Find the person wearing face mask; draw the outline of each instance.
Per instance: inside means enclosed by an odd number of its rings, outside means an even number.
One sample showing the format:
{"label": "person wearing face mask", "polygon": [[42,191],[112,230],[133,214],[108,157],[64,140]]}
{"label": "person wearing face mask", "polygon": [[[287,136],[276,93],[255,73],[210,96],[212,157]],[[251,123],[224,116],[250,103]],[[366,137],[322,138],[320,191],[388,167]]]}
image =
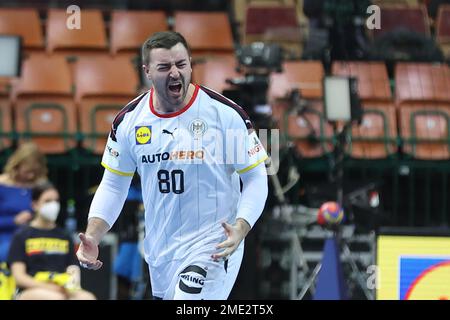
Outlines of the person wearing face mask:
{"label": "person wearing face mask", "polygon": [[59,193],[51,183],[47,182],[32,188],[32,207],[35,213],[35,217],[28,226],[24,226],[15,233],[12,240],[8,257],[8,262],[20,292],[15,299],[28,300],[64,300],[68,299],[83,300],[90,300],[95,299],[94,295],[80,288],[80,270],[76,260],[73,243],[70,236],[55,224],[60,210]]}
{"label": "person wearing face mask", "polygon": [[32,218],[31,197],[31,190],[36,184],[47,180],[47,165],[45,156],[40,152],[35,144],[31,143],[24,143],[9,157],[5,166],[3,174],[0,175],[0,262],[6,260],[12,236],[15,231],[18,227],[29,223]]}

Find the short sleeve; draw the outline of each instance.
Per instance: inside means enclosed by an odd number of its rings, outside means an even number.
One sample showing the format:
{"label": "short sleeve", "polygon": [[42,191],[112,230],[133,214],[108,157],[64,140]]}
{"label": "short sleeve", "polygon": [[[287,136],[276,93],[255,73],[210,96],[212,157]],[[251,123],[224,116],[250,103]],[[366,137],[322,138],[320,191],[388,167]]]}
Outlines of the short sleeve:
{"label": "short sleeve", "polygon": [[103,155],[101,164],[106,169],[110,171],[119,175],[126,176],[133,176],[136,169],[136,164],[131,155],[129,151],[129,146],[128,141],[121,131],[117,130],[117,134],[110,134],[107,141],[105,149]]}
{"label": "short sleeve", "polygon": [[68,257],[67,266],[74,265],[78,265],[78,261],[76,257],[75,248],[75,246],[70,236],[67,237],[67,238],[69,242],[69,248]]}
{"label": "short sleeve", "polygon": [[15,262],[26,262],[25,244],[25,240],[21,231],[21,229],[19,229],[14,235],[11,242],[10,246],[7,260],[10,265]]}
{"label": "short sleeve", "polygon": [[227,131],[226,135],[227,147],[227,161],[230,161],[229,155],[232,155],[232,162],[235,170],[240,174],[247,172],[266,160],[268,156],[256,132],[251,125],[249,125],[250,120],[241,118],[241,117],[237,112],[236,115],[233,119],[231,126]]}

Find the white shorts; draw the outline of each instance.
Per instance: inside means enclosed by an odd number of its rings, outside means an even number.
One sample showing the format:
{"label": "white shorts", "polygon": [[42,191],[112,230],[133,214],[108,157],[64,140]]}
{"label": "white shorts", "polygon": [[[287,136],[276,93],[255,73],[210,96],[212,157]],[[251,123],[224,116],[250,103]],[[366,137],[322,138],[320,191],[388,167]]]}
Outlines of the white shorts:
{"label": "white shorts", "polygon": [[243,240],[237,250],[231,255],[227,261],[213,261],[210,255],[192,255],[179,266],[173,277],[167,290],[162,298],[165,300],[226,300],[231,292],[237,277],[243,257],[244,242]]}

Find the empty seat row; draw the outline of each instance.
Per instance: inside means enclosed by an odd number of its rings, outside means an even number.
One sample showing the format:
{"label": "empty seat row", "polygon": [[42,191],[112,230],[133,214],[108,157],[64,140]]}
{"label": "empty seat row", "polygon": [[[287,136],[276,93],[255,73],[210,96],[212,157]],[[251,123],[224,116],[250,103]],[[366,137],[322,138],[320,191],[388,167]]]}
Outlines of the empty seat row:
{"label": "empty seat row", "polygon": [[[444,64],[416,63],[398,63],[395,67],[395,101],[397,105],[401,106],[403,102],[423,101],[450,102],[450,69],[448,65]],[[299,89],[303,97],[309,99],[321,99],[323,95],[322,90],[322,84],[324,73],[322,64],[318,61],[289,61],[284,63],[282,73],[272,73],[271,78],[271,84],[269,95],[270,99],[283,98],[291,89]],[[390,87],[390,82],[386,68],[383,62],[353,62],[335,61],[332,67],[332,75],[351,76],[358,78],[358,90],[360,98],[364,101],[385,101],[390,103],[393,99]]]}
{"label": "empty seat row", "polygon": [[[49,52],[63,52],[78,53],[87,51],[94,52],[100,51],[105,52],[109,51],[113,54],[122,53],[136,53],[146,39],[155,32],[169,30],[168,18],[164,11],[130,11],[120,10],[112,11],[109,30],[110,36],[110,44],[108,40],[106,26],[101,10],[91,9],[84,9],[80,11],[80,24],[78,29],[75,23],[76,17],[60,9],[48,9],[45,25],[45,38],[42,29],[38,11],[34,9],[14,9],[0,8],[0,34],[10,34],[22,36],[25,49],[29,51],[42,50]],[[174,12],[174,30],[182,33],[186,38],[194,53],[215,52],[232,52],[234,48],[232,34],[227,14],[222,12],[183,12]]]}
{"label": "empty seat row", "polygon": [[[384,159],[398,155],[401,146],[402,154],[412,158],[426,160],[450,160],[450,104],[437,104],[429,105],[425,108],[414,106],[400,109],[388,108],[384,105],[379,106],[375,103],[364,106],[362,119],[361,123],[353,123],[350,132],[350,137],[347,142],[346,153],[354,159]],[[303,158],[315,158],[330,154],[333,150],[333,127],[324,119],[323,106],[317,103],[301,113],[292,112],[286,115],[284,129],[288,139],[292,141]]]}
{"label": "empty seat row", "polygon": [[[127,103],[136,96],[139,81],[134,67],[129,60],[124,57],[99,56],[91,58],[80,58],[75,64],[73,82],[68,62],[62,57],[43,54],[33,54],[23,62],[23,70],[21,78],[13,82],[11,97],[4,94],[0,99],[0,108],[3,126],[1,131],[4,133],[12,130],[11,119],[15,119],[15,131],[20,134],[20,139],[27,139],[31,137],[37,143],[45,153],[61,153],[69,150],[76,145],[76,134],[78,130],[83,133],[82,146],[96,153],[102,153],[106,136],[110,129],[112,120],[119,110]],[[12,142],[3,136],[3,146],[8,147]]]}
{"label": "empty seat row", "polygon": [[[358,78],[359,93],[363,108],[363,117],[361,124],[353,126],[351,132],[352,139],[346,153],[355,158],[378,159],[396,155],[401,140],[403,154],[422,159],[449,159],[447,136],[449,126],[446,121],[450,108],[450,76],[448,66],[419,63],[400,63],[395,67],[396,99],[392,97],[387,69],[383,62],[338,62],[332,65],[332,74],[342,76],[352,76]],[[322,65],[319,61],[286,61],[283,66],[283,72],[270,74],[269,98],[272,108],[272,115],[282,133],[297,146],[297,150],[306,158],[320,157],[333,150],[333,129],[325,119],[323,109],[323,96],[322,81],[325,74]],[[229,87],[225,79],[243,76],[234,72],[235,59],[210,61],[194,66],[194,80],[219,91]],[[287,97],[292,89],[299,89],[303,98],[307,100],[308,107],[300,113],[292,109]]]}

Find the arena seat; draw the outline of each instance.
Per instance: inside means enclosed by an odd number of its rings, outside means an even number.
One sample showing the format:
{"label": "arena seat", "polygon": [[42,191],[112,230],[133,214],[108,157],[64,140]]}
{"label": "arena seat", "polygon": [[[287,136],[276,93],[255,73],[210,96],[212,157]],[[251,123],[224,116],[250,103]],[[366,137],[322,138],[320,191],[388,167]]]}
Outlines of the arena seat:
{"label": "arena seat", "polygon": [[198,84],[203,85],[212,89],[220,93],[222,93],[224,89],[229,88],[230,85],[226,83],[227,79],[242,77],[236,70],[236,67],[238,63],[234,55],[220,55],[207,59],[200,63],[195,64],[193,67],[193,81]]}
{"label": "arena seat", "polygon": [[234,46],[232,33],[230,23],[227,14],[222,12],[200,12],[178,11],[174,13],[174,30],[183,34],[190,46],[190,48],[194,57],[211,54],[222,53],[230,53],[234,52]]}
{"label": "arena seat", "polygon": [[42,51],[44,48],[44,39],[40,22],[38,10],[32,9],[24,9],[0,8],[0,34],[4,34],[17,35],[22,37],[22,43],[26,52],[35,51]]}
{"label": "arena seat", "polygon": [[111,54],[128,54],[132,56],[136,56],[145,40],[155,32],[168,30],[167,18],[165,13],[162,11],[138,11],[114,10],[111,15],[110,35],[111,41]]}
{"label": "arena seat", "polygon": [[47,52],[60,52],[75,55],[86,53],[108,52],[108,49],[105,26],[103,19],[102,12],[96,9],[83,9],[80,15],[81,19],[80,29],[69,29],[66,25],[68,15],[65,10],[57,9],[49,9],[48,13],[46,29],[47,37]]}
{"label": "arena seat", "polygon": [[309,108],[300,114],[296,113],[292,113],[287,116],[287,133],[290,140],[293,141],[298,153],[304,158],[316,158],[321,157],[333,151],[333,146],[331,142],[331,139],[333,135],[333,130],[330,124],[325,119],[323,115],[323,104],[319,101],[309,103]]}
{"label": "arena seat", "polygon": [[269,100],[285,97],[292,89],[299,89],[302,97],[306,99],[322,99],[322,83],[324,75],[323,67],[320,61],[287,61],[283,63],[283,73],[272,73],[270,77]]}
{"label": "arena seat", "polygon": [[262,3],[263,4],[251,4],[247,6],[246,11],[244,34],[244,43],[247,44],[258,41],[274,43],[280,44],[291,57],[300,57],[302,49],[302,35],[300,25],[298,21],[296,9],[295,5],[274,5]]}
{"label": "arena seat", "polygon": [[104,150],[107,136],[111,128],[112,121],[118,112],[122,108],[137,95],[137,89],[139,84],[137,72],[131,62],[126,57],[103,55],[99,55],[90,58],[86,57],[81,57],[75,64],[74,69],[76,93],[76,100],[78,107],[80,118],[80,130],[84,137],[82,141],[82,147],[96,154],[102,154]]}
{"label": "arena seat", "polygon": [[357,62],[353,61],[349,62],[343,61],[335,61],[332,66],[332,74],[339,76],[352,76],[358,79],[358,90],[359,96],[362,101],[390,101],[392,98],[389,83],[389,79],[386,68],[383,62]]}
{"label": "arena seat", "polygon": [[436,40],[441,49],[444,53],[448,60],[450,60],[450,5],[440,5],[436,22]]}
{"label": "arena seat", "polygon": [[403,142],[403,152],[415,159],[428,160],[446,160],[450,159],[450,107],[446,104],[436,104],[430,105],[423,105],[417,104],[405,105],[399,109],[400,125],[400,129]]}
{"label": "arena seat", "polygon": [[31,139],[36,143],[43,152],[48,154],[63,153],[75,147],[76,143],[75,135],[76,131],[76,115],[72,89],[72,83],[69,66],[64,58],[39,53],[31,55],[23,62],[22,75],[13,88],[13,95],[16,130],[20,136],[20,141]]}
{"label": "arena seat", "polygon": [[450,102],[450,71],[448,66],[444,64],[410,63],[398,63],[395,68],[395,73],[396,101],[399,106],[406,101],[413,101]]}
{"label": "arena seat", "polygon": [[416,32],[430,37],[430,25],[427,10],[425,5],[421,5],[416,7],[396,6],[395,5],[391,6],[387,5],[388,6],[381,6],[381,13],[380,15],[381,19],[380,24],[381,28],[373,30],[374,37],[377,38],[396,29],[401,28]]}
{"label": "arena seat", "polygon": [[335,61],[332,66],[332,74],[338,76],[351,76],[357,78],[358,82],[358,92],[363,109],[363,115],[361,123],[352,125],[351,134],[351,142],[348,144],[346,152],[354,159],[382,159],[397,153],[398,149],[396,141],[397,137],[397,123],[395,106],[392,101],[391,93],[387,71],[383,62]]}
{"label": "arena seat", "polygon": [[363,113],[362,120],[360,125],[356,123],[352,125],[351,134],[351,141],[347,146],[347,152],[353,159],[383,159],[396,154],[398,150],[397,141],[397,127],[396,110],[393,105],[389,106],[383,103],[379,104],[373,103],[366,103],[363,108]]}

